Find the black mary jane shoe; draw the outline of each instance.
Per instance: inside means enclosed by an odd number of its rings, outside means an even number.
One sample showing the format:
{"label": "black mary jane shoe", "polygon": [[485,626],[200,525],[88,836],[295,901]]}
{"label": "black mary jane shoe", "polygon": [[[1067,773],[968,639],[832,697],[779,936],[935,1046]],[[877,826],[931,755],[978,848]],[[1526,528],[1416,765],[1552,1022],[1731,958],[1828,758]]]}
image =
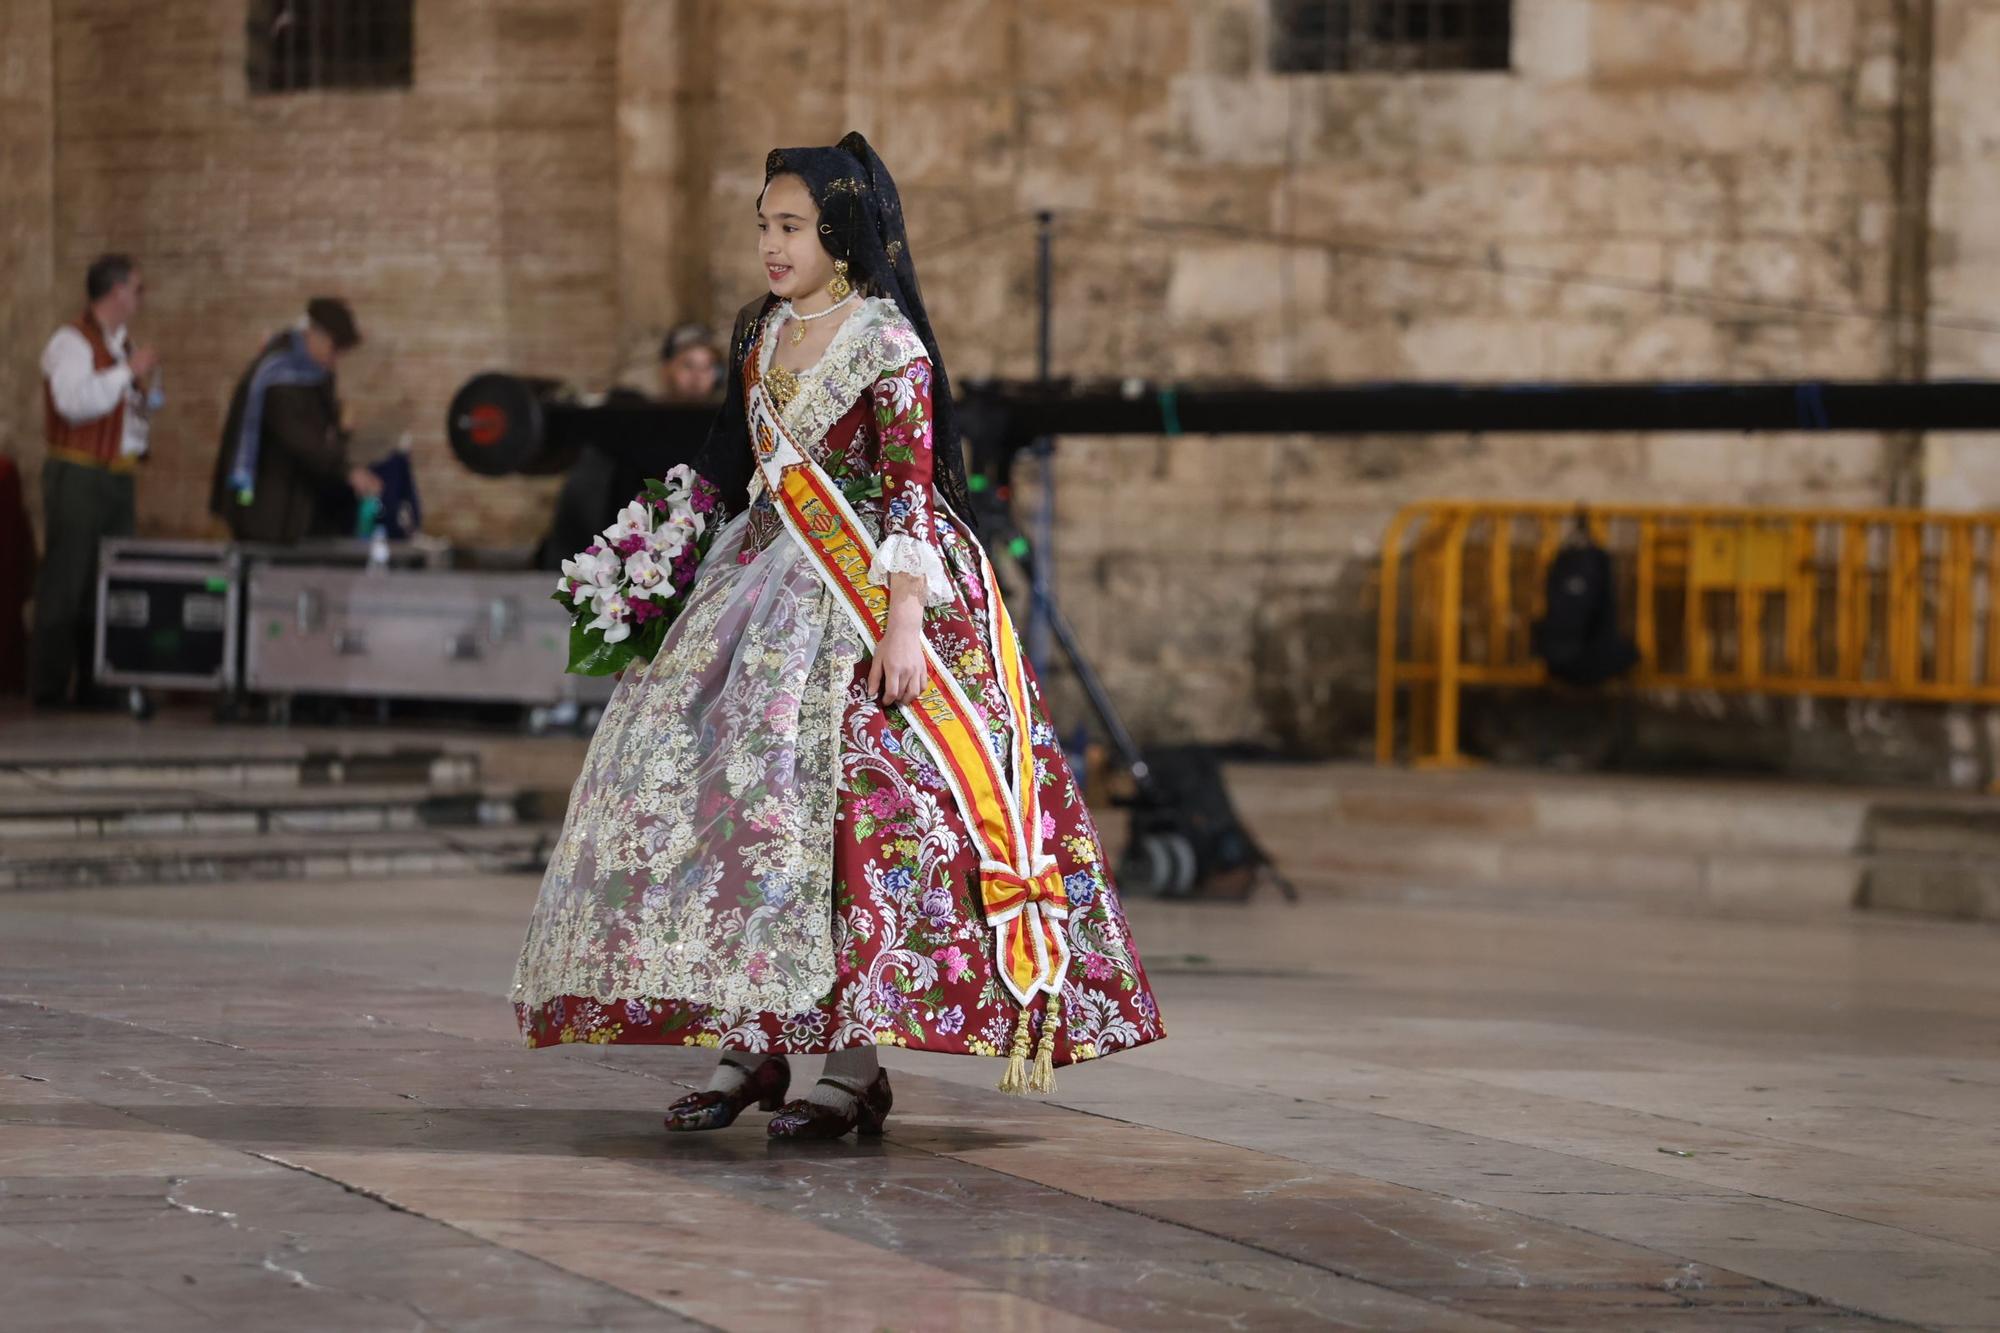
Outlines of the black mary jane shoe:
{"label": "black mary jane shoe", "polygon": [[766,1112],[782,1107],[790,1082],[789,1064],[783,1055],[772,1055],[757,1066],[733,1093],[705,1090],[683,1096],[670,1105],[664,1120],[666,1129],[673,1132],[688,1132],[728,1128],[753,1102]]}
{"label": "black mary jane shoe", "polygon": [[785,1103],[769,1123],[768,1132],[772,1139],[797,1140],[830,1140],[839,1138],[851,1131],[870,1136],[882,1134],[893,1102],[887,1071],[883,1068],[861,1093],[853,1098],[850,1108],[845,1113],[801,1098]]}

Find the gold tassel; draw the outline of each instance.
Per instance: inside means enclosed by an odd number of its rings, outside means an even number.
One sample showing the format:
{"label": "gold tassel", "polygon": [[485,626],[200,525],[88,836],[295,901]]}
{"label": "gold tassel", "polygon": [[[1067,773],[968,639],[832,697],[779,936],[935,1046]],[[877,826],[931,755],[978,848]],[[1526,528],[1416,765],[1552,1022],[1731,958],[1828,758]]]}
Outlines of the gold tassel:
{"label": "gold tassel", "polygon": [[1012,1042],[1007,1068],[998,1087],[998,1091],[1011,1095],[1023,1095],[1027,1090],[1026,1065],[1031,1043],[1031,1014],[1029,1006],[1024,1005],[1021,1010]]}
{"label": "gold tassel", "polygon": [[1051,994],[1040,1037],[1032,1072],[1027,1081],[1028,1090],[1041,1094],[1049,1094],[1055,1090],[1053,1051],[1056,1033],[1061,1021],[1062,1003],[1060,994]]}

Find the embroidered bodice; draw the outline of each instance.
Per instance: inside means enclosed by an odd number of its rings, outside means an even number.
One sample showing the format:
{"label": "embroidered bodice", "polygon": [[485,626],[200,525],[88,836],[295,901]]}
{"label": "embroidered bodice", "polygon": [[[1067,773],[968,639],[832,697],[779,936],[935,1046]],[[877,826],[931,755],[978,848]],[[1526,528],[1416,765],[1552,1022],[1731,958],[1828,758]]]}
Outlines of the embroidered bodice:
{"label": "embroidered bodice", "polygon": [[[794,373],[774,364],[782,315],[775,309],[767,316],[745,365],[745,394],[762,383],[777,404],[788,432],[846,495],[880,542],[870,578],[884,584],[892,573],[918,574],[926,580],[926,604],[938,605],[950,598],[949,583],[936,546],[931,365],[920,338],[891,301],[871,297],[843,322],[814,366]],[[751,479],[750,532],[739,559],[748,562],[783,534],[783,523],[757,475]]]}

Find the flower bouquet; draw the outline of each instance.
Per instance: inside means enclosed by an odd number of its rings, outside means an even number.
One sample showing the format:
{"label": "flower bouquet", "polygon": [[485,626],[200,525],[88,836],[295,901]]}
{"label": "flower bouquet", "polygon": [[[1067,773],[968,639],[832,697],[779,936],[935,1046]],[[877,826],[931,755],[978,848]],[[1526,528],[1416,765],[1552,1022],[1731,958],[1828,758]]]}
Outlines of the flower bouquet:
{"label": "flower bouquet", "polygon": [[634,660],[650,661],[659,649],[671,624],[684,608],[699,567],[713,541],[718,526],[710,519],[718,504],[718,490],[684,464],[651,481],[589,548],[562,563],[556,598],[572,609],[568,671],[586,675],[613,675]]}

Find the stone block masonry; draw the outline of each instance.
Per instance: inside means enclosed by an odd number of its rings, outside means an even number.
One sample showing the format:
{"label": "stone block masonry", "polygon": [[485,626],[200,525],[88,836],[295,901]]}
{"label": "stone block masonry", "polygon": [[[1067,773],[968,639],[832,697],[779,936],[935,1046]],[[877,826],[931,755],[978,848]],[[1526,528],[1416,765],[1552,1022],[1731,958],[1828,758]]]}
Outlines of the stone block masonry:
{"label": "stone block masonry", "polygon": [[[372,337],[345,377],[364,427],[413,433],[436,528],[453,539],[502,546],[533,542],[546,512],[549,484],[462,475],[443,444],[443,405],[463,377],[493,367],[602,379],[645,332],[692,314],[723,323],[760,287],[751,214],[766,149],[864,130],[897,172],[940,341],[960,378],[1033,373],[1036,329],[1032,225],[961,237],[1040,208],[1058,209],[1054,362],[1062,375],[1311,380],[1824,377],[1996,373],[2000,336],[1948,327],[1914,339],[1925,317],[2000,309],[1987,197],[2000,142],[1986,90],[2000,43],[2000,0],[1516,0],[1512,70],[1492,73],[1275,74],[1262,0],[970,0],[945,6],[757,0],[417,0],[417,77],[407,92],[251,97],[243,86],[243,6],[194,0],[6,0],[0,84],[11,173],[0,245],[29,280],[8,293],[0,437],[33,462],[23,363],[90,253],[117,244],[145,255],[175,403],[141,492],[146,531],[196,534],[225,396],[257,342],[312,290],[344,290]],[[1060,445],[1058,560],[1066,602],[1141,734],[1340,750],[1367,739],[1376,543],[1396,505],[1431,495],[1867,505],[1915,484],[1927,502],[1968,509],[2000,503],[2000,468],[1987,441],[1633,436],[1593,438],[1082,440]]]}

